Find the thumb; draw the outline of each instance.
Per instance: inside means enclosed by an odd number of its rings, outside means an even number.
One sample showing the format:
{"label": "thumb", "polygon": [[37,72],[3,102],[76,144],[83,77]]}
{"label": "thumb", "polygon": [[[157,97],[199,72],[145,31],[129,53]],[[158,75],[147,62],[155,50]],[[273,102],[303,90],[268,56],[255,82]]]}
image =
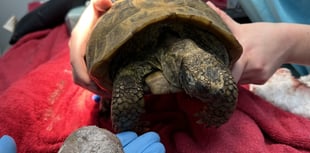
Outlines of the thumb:
{"label": "thumb", "polygon": [[226,24],[233,33],[234,33],[234,29],[235,30],[237,25],[239,24],[235,21],[228,15],[223,11],[214,5],[212,2],[208,1],[207,4],[207,5],[215,11],[221,18]]}
{"label": "thumb", "polygon": [[92,0],[92,2],[96,11],[98,11],[100,14],[106,12],[112,5],[112,1],[110,0]]}
{"label": "thumb", "polygon": [[233,66],[232,71],[232,75],[235,82],[238,83],[240,79],[242,76],[243,71],[244,69],[244,65],[240,63],[242,63],[242,60],[238,60]]}

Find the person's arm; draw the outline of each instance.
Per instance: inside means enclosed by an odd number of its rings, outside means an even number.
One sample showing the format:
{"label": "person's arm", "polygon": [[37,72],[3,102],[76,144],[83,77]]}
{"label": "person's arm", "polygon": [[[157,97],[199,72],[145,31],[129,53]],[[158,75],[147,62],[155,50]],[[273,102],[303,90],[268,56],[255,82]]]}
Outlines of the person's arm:
{"label": "person's arm", "polygon": [[281,65],[285,63],[310,64],[309,60],[310,54],[309,50],[310,48],[310,26],[308,25],[281,23],[270,23],[264,22],[245,24],[240,24],[236,22],[221,10],[214,6],[212,3],[208,2],[208,5],[217,12],[243,47],[243,52],[239,60],[234,65],[232,71],[235,81],[241,84],[249,84],[247,83],[261,84],[267,81],[271,76]]}
{"label": "person's arm", "polygon": [[285,35],[286,39],[288,40],[282,43],[288,43],[288,49],[289,55],[286,62],[299,64],[310,65],[310,25],[296,24],[284,24],[286,23],[280,24],[279,22],[279,26],[281,26]]}

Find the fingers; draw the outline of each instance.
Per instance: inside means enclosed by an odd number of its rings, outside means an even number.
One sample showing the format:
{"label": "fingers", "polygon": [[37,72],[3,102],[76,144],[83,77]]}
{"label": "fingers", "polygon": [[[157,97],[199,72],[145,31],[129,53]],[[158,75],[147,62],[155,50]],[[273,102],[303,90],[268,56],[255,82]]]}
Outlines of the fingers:
{"label": "fingers", "polygon": [[232,71],[232,75],[235,82],[238,83],[241,77],[242,72],[243,70],[242,65],[238,63],[238,60],[233,66]]}
{"label": "fingers", "polygon": [[214,5],[212,2],[208,1],[207,4],[207,5],[215,11],[227,25],[232,32],[234,33],[234,29],[235,30],[237,25],[239,24],[236,22],[229,16],[223,11]]}
{"label": "fingers", "polygon": [[165,153],[165,148],[163,144],[159,142],[155,142],[157,143],[150,144],[152,145],[150,146],[143,151],[143,153]]}
{"label": "fingers", "polygon": [[91,80],[89,76],[84,58],[86,50],[87,42],[90,36],[92,30],[97,21],[101,14],[111,7],[112,3],[110,0],[92,0],[91,3],[87,7],[81,16],[77,24],[73,30],[71,34],[71,38],[69,42],[70,52],[70,61],[72,66],[73,76],[74,82],[82,87],[83,87],[97,94],[102,94],[102,92],[98,86]]}
{"label": "fingers", "polygon": [[16,145],[16,144],[13,138],[7,135],[5,135],[1,137],[0,140],[0,152],[3,153],[15,153],[17,152]]}
{"label": "fingers", "polygon": [[207,1],[206,4],[220,15],[221,13],[222,15],[222,11],[217,7],[210,1]]}
{"label": "fingers", "polygon": [[269,67],[265,65],[261,64],[255,64],[255,59],[246,59],[246,57],[241,56],[241,57],[234,65],[232,70],[232,74],[234,78],[234,81],[238,82],[238,84],[263,84],[271,77],[272,73],[269,72],[273,72],[277,69],[273,70],[269,70]]}
{"label": "fingers", "polygon": [[71,62],[73,75],[73,79],[76,84],[82,87],[91,91],[96,94],[101,95],[103,95],[104,94],[102,90],[91,80],[87,72],[85,61],[82,61],[80,60],[76,62],[81,62],[78,64],[75,63],[75,64]]}
{"label": "fingers", "polygon": [[127,132],[123,132],[116,134],[116,135],[122,144],[123,148],[125,153],[165,153],[165,149],[164,145],[160,142],[160,138],[158,134],[154,132],[148,132],[138,137],[136,133],[131,131],[125,131]]}
{"label": "fingers", "polygon": [[91,30],[98,18],[92,6],[90,4],[85,10],[81,16],[77,24],[73,30],[71,36],[70,43],[69,41],[70,53],[70,57],[73,73],[73,75],[75,83],[81,86],[90,90],[96,90],[94,89],[88,89],[90,88],[94,88],[92,84],[93,84],[90,78],[89,77],[84,59],[85,54],[86,50],[87,41],[89,38],[90,32]]}
{"label": "fingers", "polygon": [[242,54],[238,60],[234,63],[232,70],[232,75],[234,79],[235,82],[237,83],[241,83],[240,81],[242,77],[243,72],[247,64],[247,60],[245,54]]}
{"label": "fingers", "polygon": [[116,134],[116,135],[120,141],[123,147],[126,147],[127,145],[138,137],[136,133],[131,131],[125,131],[127,132],[123,132]]}
{"label": "fingers", "polygon": [[93,1],[93,5],[96,11],[97,9],[99,12],[99,14],[106,12],[112,5],[112,1],[110,0],[91,0]]}
{"label": "fingers", "polygon": [[[240,28],[240,24],[236,22],[229,16],[223,11],[215,6],[212,2],[208,1],[207,4],[207,5],[215,11],[221,18],[226,24],[231,31],[238,40],[240,41],[239,34]],[[238,83],[242,76],[242,74],[244,70],[246,63],[246,61],[245,56],[244,58],[242,54],[238,61],[234,64],[232,71],[232,76],[233,74],[234,81]]]}
{"label": "fingers", "polygon": [[[125,152],[141,153],[148,149],[153,150],[165,150],[163,146],[156,144],[159,143],[160,143],[160,138],[158,134],[154,132],[148,132],[140,136],[126,146],[124,149]],[[158,147],[160,148],[155,148]],[[138,146],[140,147],[137,147]],[[152,148],[149,148],[150,147]]]}

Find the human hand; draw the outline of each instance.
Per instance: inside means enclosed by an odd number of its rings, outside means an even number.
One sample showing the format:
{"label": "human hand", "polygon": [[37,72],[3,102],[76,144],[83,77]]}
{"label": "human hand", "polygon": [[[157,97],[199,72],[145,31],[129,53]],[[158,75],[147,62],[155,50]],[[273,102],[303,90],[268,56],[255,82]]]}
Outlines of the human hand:
{"label": "human hand", "polygon": [[127,131],[125,132],[124,132],[116,134],[116,135],[120,141],[123,147],[124,152],[127,153],[165,153],[165,148],[161,142],[160,143],[160,138],[157,133],[153,132],[148,132],[140,136],[137,136],[137,134],[135,132]]}
{"label": "human hand", "polygon": [[5,135],[1,137],[0,140],[0,153],[16,153],[17,151],[16,143],[15,142],[13,138],[7,135]]}
{"label": "human hand", "polygon": [[87,42],[90,36],[91,32],[95,25],[99,17],[104,13],[112,6],[112,2],[109,0],[91,0],[90,4],[87,7],[81,16],[77,24],[74,29],[73,29],[71,34],[71,38],[69,42],[70,52],[70,61],[72,66],[73,76],[74,82],[82,87],[83,87],[95,93],[100,95],[104,94],[102,90],[91,80],[87,71],[86,63],[84,58],[86,50]]}
{"label": "human hand", "polygon": [[232,73],[234,80],[240,84],[249,84],[247,83],[261,84],[267,81],[271,76],[288,58],[287,51],[289,47],[282,42],[287,42],[287,37],[283,36],[284,31],[280,31],[281,27],[273,23],[260,23],[240,24],[236,22],[224,12],[218,8],[214,6],[210,1],[206,3],[219,14],[222,19],[227,25],[233,34],[242,46],[243,48],[243,52],[240,58],[234,65],[232,69]]}

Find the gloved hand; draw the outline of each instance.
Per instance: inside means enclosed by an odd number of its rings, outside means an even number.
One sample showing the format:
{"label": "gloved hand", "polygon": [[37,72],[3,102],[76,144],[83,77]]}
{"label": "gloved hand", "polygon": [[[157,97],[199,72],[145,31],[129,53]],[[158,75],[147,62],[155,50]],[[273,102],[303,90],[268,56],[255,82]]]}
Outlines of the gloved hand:
{"label": "gloved hand", "polygon": [[[148,132],[138,137],[138,136],[135,132],[131,131],[125,131],[127,132],[123,132],[116,134],[116,135],[120,141],[123,147],[124,152],[127,153],[165,153],[165,149],[164,145],[160,142],[160,138],[158,134],[154,132]],[[94,101],[94,102],[98,103],[101,101],[101,97],[98,95],[93,95],[92,98]]]}
{"label": "gloved hand", "polygon": [[138,136],[135,132],[129,131],[125,132],[124,132],[116,134],[122,145],[125,153],[165,153],[165,149],[164,145],[160,142],[160,138],[158,134],[154,132],[148,132],[140,136]]}
{"label": "gloved hand", "polygon": [[13,138],[7,135],[5,135],[1,137],[0,140],[0,153],[15,153],[17,152],[16,145],[16,144]]}

